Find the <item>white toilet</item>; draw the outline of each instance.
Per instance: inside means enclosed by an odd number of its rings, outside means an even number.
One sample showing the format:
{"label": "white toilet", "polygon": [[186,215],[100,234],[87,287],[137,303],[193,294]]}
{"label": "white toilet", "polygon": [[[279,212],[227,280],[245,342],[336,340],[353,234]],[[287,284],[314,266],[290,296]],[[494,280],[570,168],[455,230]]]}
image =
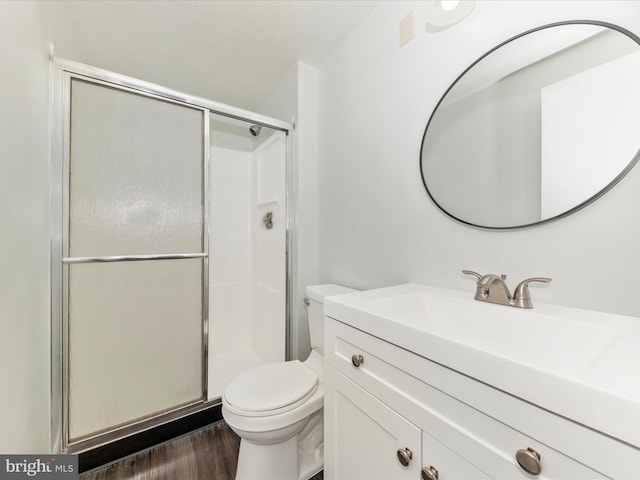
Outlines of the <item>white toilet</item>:
{"label": "white toilet", "polygon": [[323,302],[325,297],[355,291],[345,287],[330,284],[305,287],[308,300],[308,321],[312,351],[304,363],[297,360],[266,364],[243,373],[230,382],[224,392],[222,400],[222,413],[226,422],[241,438],[236,480],[306,480],[323,469],[323,404],[324,398],[323,319]]}

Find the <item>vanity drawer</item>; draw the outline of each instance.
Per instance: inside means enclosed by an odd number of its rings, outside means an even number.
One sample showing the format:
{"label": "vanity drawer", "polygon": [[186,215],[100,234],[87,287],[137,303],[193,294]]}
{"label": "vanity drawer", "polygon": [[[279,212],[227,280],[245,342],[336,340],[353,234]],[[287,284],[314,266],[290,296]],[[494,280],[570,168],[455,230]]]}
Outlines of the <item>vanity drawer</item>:
{"label": "vanity drawer", "polygon": [[[337,321],[327,318],[325,324],[325,359],[327,363],[417,426],[441,444],[492,478],[513,479],[529,479],[533,476],[527,473],[515,461],[516,451],[531,448],[541,455],[542,473],[536,478],[569,478],[583,480],[608,477],[585,465],[585,459],[577,461],[551,447],[542,439],[523,434],[520,430],[450,395],[445,387],[435,388],[430,381],[431,375],[442,384],[442,376],[463,377],[467,397],[487,396],[487,387],[471,379]],[[504,393],[491,389],[493,395],[510,397]],[[535,407],[513,398],[519,404],[525,404],[525,410]],[[563,430],[553,435],[564,435]],[[554,417],[550,412],[544,412],[548,416]]]}

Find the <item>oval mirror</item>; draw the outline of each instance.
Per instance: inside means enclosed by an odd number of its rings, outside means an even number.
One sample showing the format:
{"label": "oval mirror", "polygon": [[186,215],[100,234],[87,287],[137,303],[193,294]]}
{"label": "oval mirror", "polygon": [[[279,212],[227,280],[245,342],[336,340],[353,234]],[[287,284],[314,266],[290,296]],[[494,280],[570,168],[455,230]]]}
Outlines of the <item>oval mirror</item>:
{"label": "oval mirror", "polygon": [[421,150],[421,173],[427,192],[439,208],[458,221],[480,227],[502,229],[523,227],[563,217],[594,201],[615,185],[636,163],[640,155],[640,38],[618,26],[597,22],[582,21],[552,24],[520,34],[489,51],[462,73],[439,101],[426,127]]}

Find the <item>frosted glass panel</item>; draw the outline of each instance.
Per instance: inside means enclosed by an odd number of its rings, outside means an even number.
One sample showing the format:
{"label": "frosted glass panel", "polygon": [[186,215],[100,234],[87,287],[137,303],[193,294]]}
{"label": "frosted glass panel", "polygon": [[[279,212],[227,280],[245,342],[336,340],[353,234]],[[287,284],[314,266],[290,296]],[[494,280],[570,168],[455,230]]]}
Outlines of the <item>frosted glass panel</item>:
{"label": "frosted glass panel", "polygon": [[71,124],[70,157],[69,256],[93,256],[203,252],[203,111],[79,80],[73,80],[71,92]]}
{"label": "frosted glass panel", "polygon": [[74,439],[181,405],[202,399],[203,314],[202,309],[202,288],[203,260],[156,261],[69,265],[69,416],[70,438]]}

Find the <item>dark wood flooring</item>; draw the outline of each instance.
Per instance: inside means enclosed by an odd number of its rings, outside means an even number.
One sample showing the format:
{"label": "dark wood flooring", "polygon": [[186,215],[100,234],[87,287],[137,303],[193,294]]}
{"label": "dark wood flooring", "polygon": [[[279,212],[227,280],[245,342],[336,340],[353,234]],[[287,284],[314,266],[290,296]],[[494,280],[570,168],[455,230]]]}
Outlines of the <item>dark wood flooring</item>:
{"label": "dark wood flooring", "polygon": [[[235,476],[240,439],[224,422],[219,422],[149,449],[114,463],[82,474],[78,480],[233,480]],[[321,472],[309,480],[323,480],[323,473]]]}

